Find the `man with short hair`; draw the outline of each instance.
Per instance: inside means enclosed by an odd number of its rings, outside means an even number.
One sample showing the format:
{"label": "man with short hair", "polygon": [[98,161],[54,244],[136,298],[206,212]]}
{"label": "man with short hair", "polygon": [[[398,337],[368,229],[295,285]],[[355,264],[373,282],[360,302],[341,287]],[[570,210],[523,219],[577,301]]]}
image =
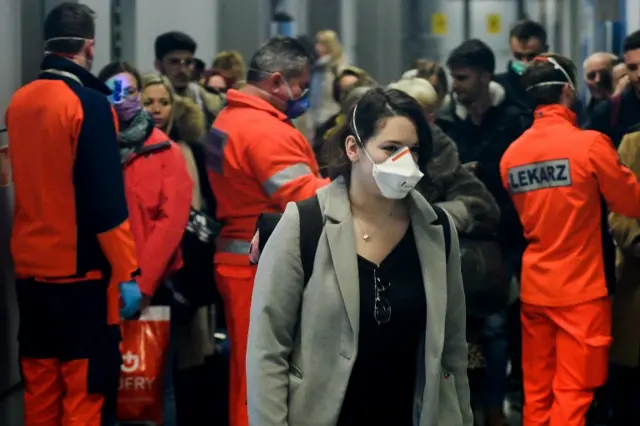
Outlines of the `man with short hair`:
{"label": "man with short hair", "polygon": [[616,55],[606,52],[596,52],[588,57],[585,61],[583,65],[585,82],[590,94],[590,98],[587,104],[587,111],[591,112],[596,105],[602,101],[610,99],[614,91],[613,76],[613,65],[617,58]]}
{"label": "man with short hair", "polygon": [[201,59],[197,58],[194,58],[194,64],[193,69],[191,75],[191,81],[194,82],[199,83],[203,77],[203,73],[205,72],[206,66],[205,62]]}
{"label": "man with short hair", "polygon": [[[437,115],[436,124],[457,144],[461,162],[470,164],[477,177],[482,181],[497,201],[501,215],[500,238],[510,274],[517,275],[519,270],[519,255],[523,251],[522,231],[511,202],[500,181],[499,161],[507,147],[527,129],[530,123],[530,115],[527,110],[507,98],[504,88],[494,81],[495,57],[491,49],[482,41],[474,39],[463,42],[451,52],[447,62],[452,78],[452,94],[446,97]],[[486,415],[486,424],[490,426],[503,426],[506,420],[502,409],[507,390],[507,366],[509,358],[509,350],[507,328],[507,311],[501,311],[474,323],[485,325],[475,333],[482,333],[483,354],[487,360],[487,365],[483,396]]]}
{"label": "man with short hair", "polygon": [[597,105],[592,112],[589,128],[602,132],[611,138],[615,146],[619,145],[624,135],[632,131],[638,130],[640,119],[638,112],[640,108],[640,30],[627,36],[623,43],[624,60],[627,70],[627,77],[631,84],[619,95]]}
{"label": "man with short hair", "polygon": [[507,93],[507,97],[511,100],[527,105],[529,101],[520,81],[520,77],[526,67],[535,57],[548,50],[546,29],[539,23],[529,19],[524,19],[516,23],[512,28],[509,35],[509,42],[512,58],[509,62],[506,72],[496,75],[494,80],[504,87]]}
{"label": "man with short hair", "polygon": [[269,40],[253,56],[249,65],[246,85],[238,90],[232,89],[227,92],[227,106],[216,118],[207,143],[209,177],[217,203],[217,219],[224,224],[220,235],[216,242],[215,267],[216,284],[223,298],[231,347],[230,374],[230,425],[235,426],[248,426],[246,401],[247,397],[245,363],[250,309],[255,269],[249,260],[249,248],[258,217],[263,212],[283,212],[288,202],[306,200],[329,181],[319,177],[319,170],[312,148],[303,135],[291,124],[291,120],[303,114],[309,106],[308,89],[312,60],[306,49],[295,38],[277,37]]}
{"label": "man with short hair", "polygon": [[603,235],[607,228],[605,200],[612,211],[625,216],[640,218],[640,185],[632,172],[620,163],[618,155],[608,137],[598,132],[580,130],[572,106],[576,99],[576,68],[569,59],[555,54],[535,58],[522,76],[535,110],[535,121],[531,128],[508,148],[500,163],[501,176],[504,187],[508,190],[520,217],[528,244],[524,254],[521,278],[523,368],[525,397],[523,426],[583,426],[595,389],[605,383],[608,372],[609,346],[611,342],[611,311],[608,288],[607,265],[604,260]]}
{"label": "man with short hair", "polygon": [[185,33],[177,31],[171,31],[160,35],[156,38],[154,46],[155,54],[155,67],[158,72],[166,76],[170,81],[177,95],[189,98],[197,104],[205,115],[205,126],[207,131],[224,104],[223,98],[216,94],[208,92],[201,87],[198,82],[192,80],[196,60],[194,56],[198,45],[195,40]]}
{"label": "man with short hair", "polygon": [[[133,278],[138,275],[134,243],[129,229],[128,216],[117,136],[117,119],[107,99],[111,91],[90,73],[95,47],[95,24],[92,10],[85,5],[74,2],[64,2],[52,9],[44,22],[45,56],[38,79],[20,88],[13,96],[5,116],[10,142],[10,153],[15,193],[14,221],[11,238],[11,251],[14,262],[20,320],[19,351],[24,386],[25,426],[99,426],[115,424],[115,405],[121,366],[119,319],[131,316],[140,309],[141,293]],[[120,295],[125,306],[120,312]]]}

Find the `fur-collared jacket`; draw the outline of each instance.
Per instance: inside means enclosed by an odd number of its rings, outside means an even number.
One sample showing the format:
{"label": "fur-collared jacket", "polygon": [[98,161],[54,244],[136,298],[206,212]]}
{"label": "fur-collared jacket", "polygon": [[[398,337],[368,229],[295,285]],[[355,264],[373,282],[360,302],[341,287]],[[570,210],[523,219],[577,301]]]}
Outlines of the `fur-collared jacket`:
{"label": "fur-collared jacket", "polygon": [[481,181],[471,172],[461,164],[455,142],[444,133],[437,125],[432,125],[433,143],[433,156],[426,169],[426,178],[421,181],[417,188],[429,202],[437,204],[446,210],[452,217],[459,233],[464,234],[487,234],[495,232],[500,220],[500,211],[494,198]]}

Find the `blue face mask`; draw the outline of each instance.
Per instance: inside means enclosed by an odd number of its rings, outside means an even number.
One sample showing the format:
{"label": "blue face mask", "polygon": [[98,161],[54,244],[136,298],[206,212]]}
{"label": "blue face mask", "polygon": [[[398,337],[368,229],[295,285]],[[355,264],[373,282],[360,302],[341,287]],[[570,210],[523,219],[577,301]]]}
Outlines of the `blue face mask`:
{"label": "blue face mask", "polygon": [[295,119],[301,116],[309,109],[310,105],[309,97],[309,93],[307,90],[301,97],[295,100],[289,99],[287,103],[285,114],[291,119]]}
{"label": "blue face mask", "polygon": [[512,71],[519,75],[522,75],[528,65],[528,63],[522,61],[516,60],[512,60],[510,64]]}
{"label": "blue face mask", "polygon": [[287,102],[285,113],[290,119],[295,119],[301,116],[310,108],[309,92],[307,88],[298,99],[293,99],[292,91],[290,85],[286,82],[287,89],[289,93],[289,99]]}

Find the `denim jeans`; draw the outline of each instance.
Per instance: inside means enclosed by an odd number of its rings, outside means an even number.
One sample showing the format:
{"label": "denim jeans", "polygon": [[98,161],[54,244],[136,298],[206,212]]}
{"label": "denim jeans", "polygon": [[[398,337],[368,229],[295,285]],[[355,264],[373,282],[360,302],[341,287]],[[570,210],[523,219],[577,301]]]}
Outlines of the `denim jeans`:
{"label": "denim jeans", "polygon": [[165,367],[164,397],[163,406],[163,426],[177,426],[176,401],[174,383],[174,375],[176,352],[174,334],[175,327],[172,323],[170,337]]}
{"label": "denim jeans", "polygon": [[507,370],[509,359],[509,350],[507,320],[507,311],[505,310],[494,314],[486,318],[482,332],[480,341],[484,358],[486,362],[486,366],[482,397],[482,401],[485,408],[502,409],[507,394],[508,382]]}

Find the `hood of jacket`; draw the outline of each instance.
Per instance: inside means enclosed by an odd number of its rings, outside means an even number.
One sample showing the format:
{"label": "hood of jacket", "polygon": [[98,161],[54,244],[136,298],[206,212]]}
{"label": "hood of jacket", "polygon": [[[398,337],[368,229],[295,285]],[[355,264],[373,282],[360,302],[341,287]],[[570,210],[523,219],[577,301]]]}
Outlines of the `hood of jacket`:
{"label": "hood of jacket", "polygon": [[189,98],[181,97],[176,97],[173,108],[173,126],[171,132],[172,139],[178,142],[196,143],[201,142],[205,134],[205,116],[202,110],[194,101]]}
{"label": "hood of jacket", "polygon": [[[465,120],[468,115],[468,111],[466,107],[458,102],[455,94],[449,92],[445,98],[441,107],[442,112],[450,112],[460,119]],[[506,91],[502,85],[492,80],[489,85],[489,94],[491,101],[491,106],[495,107],[499,106],[506,101]]]}

